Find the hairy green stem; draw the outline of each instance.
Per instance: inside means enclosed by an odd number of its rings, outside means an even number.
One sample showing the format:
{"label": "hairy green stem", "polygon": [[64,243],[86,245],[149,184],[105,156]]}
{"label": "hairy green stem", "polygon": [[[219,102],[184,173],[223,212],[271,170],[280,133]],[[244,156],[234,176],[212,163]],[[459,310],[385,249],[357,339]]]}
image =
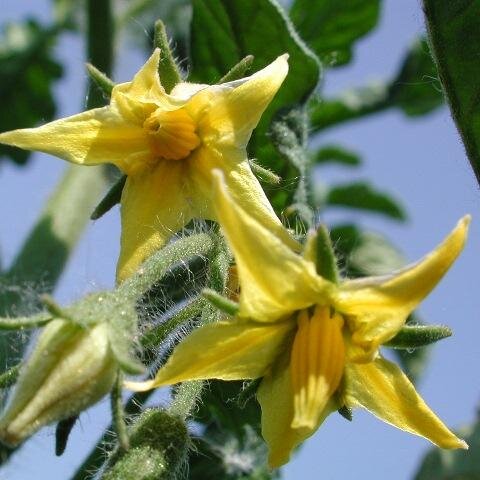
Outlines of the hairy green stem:
{"label": "hairy green stem", "polygon": [[207,255],[213,247],[213,242],[211,237],[207,234],[198,234],[185,237],[175,241],[169,244],[154,254],[142,265],[137,274],[129,278],[122,283],[118,289],[119,294],[125,299],[135,301],[148,291],[175,263],[183,262],[192,257]]}

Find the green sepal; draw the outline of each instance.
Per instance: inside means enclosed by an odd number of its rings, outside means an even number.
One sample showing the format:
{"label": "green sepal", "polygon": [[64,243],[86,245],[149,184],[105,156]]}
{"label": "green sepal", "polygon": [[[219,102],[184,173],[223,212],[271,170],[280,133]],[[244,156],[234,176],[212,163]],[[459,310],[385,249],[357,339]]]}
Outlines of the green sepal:
{"label": "green sepal", "polygon": [[223,296],[215,291],[211,289],[205,288],[202,292],[203,297],[209,301],[213,306],[229,315],[233,316],[237,314],[239,309],[239,304]]}
{"label": "green sepal", "polygon": [[165,25],[161,20],[156,20],[154,28],[154,48],[160,48],[160,60],[158,69],[161,83],[167,93],[170,93],[174,86],[182,81],[181,74],[173,55],[167,35]]}
{"label": "green sepal", "polygon": [[254,55],[248,55],[243,58],[228,71],[216,84],[220,84],[236,80],[244,77],[245,75],[250,69],[254,60]]}
{"label": "green sepal", "polygon": [[0,375],[0,389],[6,388],[11,386],[15,384],[18,378],[22,364],[23,363],[19,363],[11,367]]}
{"label": "green sepal", "polygon": [[77,323],[69,313],[63,308],[58,305],[52,297],[48,294],[42,294],[39,298],[51,316],[55,318],[59,318],[70,321],[74,323]]}
{"label": "green sepal", "polygon": [[94,210],[90,216],[90,220],[96,220],[101,217],[117,204],[120,203],[123,190],[127,179],[127,175],[123,175],[122,177],[118,179],[103,198]]}
{"label": "green sepal", "polygon": [[56,427],[55,434],[55,456],[61,456],[64,452],[66,448],[69,436],[79,416],[78,415],[74,415],[58,422]]}
{"label": "green sepal", "polygon": [[261,166],[257,163],[252,158],[249,162],[252,171],[257,178],[261,181],[268,184],[274,185],[278,185],[281,181],[281,177],[270,170]]}
{"label": "green sepal", "polygon": [[6,318],[0,317],[0,330],[20,330],[38,328],[36,327],[42,326],[54,319],[50,313],[42,313],[26,317]]}
{"label": "green sepal", "polygon": [[90,77],[100,89],[104,95],[108,98],[110,98],[113,89],[115,84],[109,77],[98,69],[93,65],[87,61],[86,65],[86,69]]}
{"label": "green sepal", "polygon": [[315,234],[315,247],[316,269],[318,274],[324,278],[336,284],[339,282],[339,275],[336,258],[330,236],[329,232],[325,225],[320,225]]}
{"label": "green sepal", "polygon": [[449,327],[438,325],[405,325],[397,334],[396,336],[383,345],[395,349],[413,349],[425,346],[451,336],[453,332]]}
{"label": "green sepal", "polygon": [[353,412],[351,408],[345,405],[341,407],[336,411],[342,416],[342,417],[351,422],[352,420],[353,422]]}

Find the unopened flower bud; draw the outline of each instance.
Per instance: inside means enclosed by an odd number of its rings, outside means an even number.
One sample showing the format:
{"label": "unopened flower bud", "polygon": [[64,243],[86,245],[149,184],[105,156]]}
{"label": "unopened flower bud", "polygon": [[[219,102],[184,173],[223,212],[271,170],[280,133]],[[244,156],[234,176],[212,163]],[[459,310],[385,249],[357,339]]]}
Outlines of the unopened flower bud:
{"label": "unopened flower bud", "polygon": [[11,447],[17,445],[45,425],[73,416],[96,402],[111,390],[118,367],[117,363],[110,347],[106,322],[85,327],[67,320],[57,319],[48,324],[40,336],[29,358],[21,371],[20,376],[6,409],[0,419],[0,440]]}

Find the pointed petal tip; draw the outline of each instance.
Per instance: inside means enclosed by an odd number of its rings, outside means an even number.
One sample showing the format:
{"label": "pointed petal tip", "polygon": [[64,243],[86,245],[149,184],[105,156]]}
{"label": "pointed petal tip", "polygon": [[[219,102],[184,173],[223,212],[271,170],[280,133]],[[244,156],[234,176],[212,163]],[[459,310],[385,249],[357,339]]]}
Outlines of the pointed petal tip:
{"label": "pointed petal tip", "polygon": [[21,130],[12,130],[6,132],[0,133],[0,143],[7,145],[14,146],[16,146],[16,142],[15,138]]}
{"label": "pointed petal tip", "polygon": [[458,448],[465,450],[469,450],[469,446],[464,440],[460,439],[457,440],[459,440],[459,444]]}
{"label": "pointed petal tip", "polygon": [[466,214],[466,215],[462,217],[458,223],[458,225],[468,229],[472,219],[472,217],[470,214]]}
{"label": "pointed petal tip", "polygon": [[156,387],[157,386],[153,380],[149,380],[151,381],[137,382],[129,381],[125,381],[123,382],[123,386],[127,389],[137,392],[142,392],[150,390]]}

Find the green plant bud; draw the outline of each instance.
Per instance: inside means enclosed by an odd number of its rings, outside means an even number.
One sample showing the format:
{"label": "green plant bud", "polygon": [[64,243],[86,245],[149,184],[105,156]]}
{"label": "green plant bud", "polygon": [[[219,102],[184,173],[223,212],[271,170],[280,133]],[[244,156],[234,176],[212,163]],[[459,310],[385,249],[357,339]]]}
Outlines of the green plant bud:
{"label": "green plant bud", "polygon": [[111,390],[118,370],[118,365],[110,347],[107,323],[99,323],[88,327],[84,327],[67,320],[57,319],[49,323],[42,332],[29,358],[22,368],[16,386],[11,395],[6,409],[0,419],[0,440],[10,446],[16,446],[43,426],[73,416],[96,402]]}
{"label": "green plant bud", "polygon": [[178,478],[182,468],[186,464],[188,448],[190,444],[187,428],[184,421],[179,417],[160,409],[149,409],[141,414],[130,429],[130,449],[122,455],[118,450],[113,453],[109,461],[109,467],[102,476],[102,480],[172,480]]}

